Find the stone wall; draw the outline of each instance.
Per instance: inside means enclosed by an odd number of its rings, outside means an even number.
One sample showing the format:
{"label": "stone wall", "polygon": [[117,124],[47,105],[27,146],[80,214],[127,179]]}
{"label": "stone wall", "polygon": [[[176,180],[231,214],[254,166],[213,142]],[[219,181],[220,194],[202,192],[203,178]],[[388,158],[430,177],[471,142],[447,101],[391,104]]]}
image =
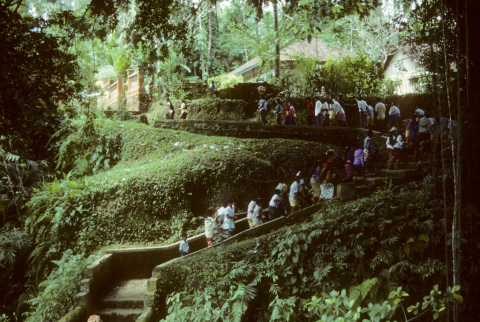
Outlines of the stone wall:
{"label": "stone wall", "polygon": [[[185,131],[198,134],[218,136],[225,136],[241,138],[255,138],[259,139],[280,138],[287,139],[304,140],[340,146],[352,145],[354,147],[363,147],[363,143],[366,136],[367,130],[363,129],[355,128],[325,127],[301,126],[284,126],[264,125],[258,122],[225,121],[203,120],[190,120],[159,120],[155,121],[155,127],[169,129]],[[374,132],[373,142],[383,152],[386,140],[387,139],[378,132]]]}

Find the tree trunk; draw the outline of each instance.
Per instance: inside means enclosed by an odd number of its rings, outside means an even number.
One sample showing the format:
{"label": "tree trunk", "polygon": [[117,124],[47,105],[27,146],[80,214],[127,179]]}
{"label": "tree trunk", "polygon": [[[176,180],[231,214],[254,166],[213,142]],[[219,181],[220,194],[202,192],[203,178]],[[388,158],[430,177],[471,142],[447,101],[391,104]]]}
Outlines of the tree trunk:
{"label": "tree trunk", "polygon": [[[458,156],[456,153],[456,143],[457,139],[456,135],[451,135],[452,168],[453,172],[454,192],[454,208],[452,222],[452,268],[453,286],[459,285],[458,266],[458,228],[460,204],[459,205],[461,188],[460,186],[458,169],[457,165],[458,161]],[[447,100],[451,125],[453,120],[452,116],[453,114],[450,98],[449,66],[448,61],[446,43],[447,39],[446,38],[444,18],[442,18],[441,22],[443,38],[443,48],[445,72],[445,85],[447,92]],[[453,306],[453,321],[458,322],[458,305],[457,301],[454,301]],[[441,16],[446,17],[443,0],[441,0]],[[459,133],[459,128],[460,124],[457,122],[456,132]]]}
{"label": "tree trunk", "polygon": [[280,77],[280,47],[278,33],[278,4],[277,0],[273,1],[274,13],[274,23],[275,43],[275,77],[278,78]]}
{"label": "tree trunk", "polygon": [[209,75],[209,66],[211,65],[212,59],[211,55],[212,51],[212,26],[213,16],[213,12],[214,11],[210,10],[208,16],[209,16],[208,29],[208,38],[207,57],[207,61],[206,68],[207,78]]}

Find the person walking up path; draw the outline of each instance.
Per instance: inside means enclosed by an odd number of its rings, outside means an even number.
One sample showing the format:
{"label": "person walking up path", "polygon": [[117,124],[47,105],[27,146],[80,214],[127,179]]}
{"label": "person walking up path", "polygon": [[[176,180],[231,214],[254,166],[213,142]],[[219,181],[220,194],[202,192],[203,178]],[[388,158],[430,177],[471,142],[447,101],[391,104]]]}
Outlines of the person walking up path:
{"label": "person walking up path", "polygon": [[322,107],[323,105],[319,97],[316,97],[315,110],[315,125],[317,126],[321,126],[323,125],[322,112]]}
{"label": "person walking up path", "polygon": [[362,176],[362,179],[365,178],[365,175],[363,167],[364,165],[364,153],[362,148],[359,148],[355,150],[354,155],[354,165],[353,163],[355,173],[354,184],[356,181],[358,176]]}
{"label": "person walking up path", "polygon": [[187,234],[183,233],[185,234],[182,234],[182,240],[179,245],[179,251],[182,257],[186,255],[190,252],[190,250],[187,239]]}
{"label": "person walking up path", "polygon": [[256,227],[262,224],[263,223],[262,216],[262,208],[263,202],[261,199],[257,199],[256,202],[256,204],[253,213],[253,217],[252,221],[253,223],[253,227]]}
{"label": "person walking up path", "polygon": [[276,99],[275,102],[276,102],[276,106],[274,111],[275,117],[275,125],[282,125],[282,117],[281,119],[282,106],[279,99]]}
{"label": "person walking up path", "polygon": [[390,130],[393,126],[396,126],[401,117],[400,109],[397,106],[396,107],[392,101],[391,106],[389,112],[390,117],[389,118],[389,124],[388,126]]}
{"label": "person walking up path", "polygon": [[364,141],[364,160],[366,165],[369,164],[374,164],[374,169],[376,173],[377,170],[377,148],[373,146],[373,143],[372,138],[373,134],[372,130],[368,130],[367,132],[367,136]]}
{"label": "person walking up path", "polygon": [[230,237],[233,232],[235,228],[235,225],[234,220],[236,219],[234,207],[235,209],[235,202],[234,200],[230,200],[225,210],[225,219],[223,225],[223,230],[225,237],[226,238]]}
{"label": "person walking up path", "polygon": [[249,227],[252,228],[253,226],[253,212],[255,208],[256,204],[257,197],[256,194],[253,194],[250,203],[248,204],[247,211],[247,220],[249,224]]}
{"label": "person walking up path", "polygon": [[271,199],[269,203],[269,221],[276,219],[278,213],[277,202],[280,201],[279,197],[280,191],[276,189],[274,194]]}
{"label": "person walking up path", "polygon": [[357,104],[359,109],[359,128],[367,129],[366,123],[367,111],[367,104],[364,100],[363,101],[361,96],[358,96]]}
{"label": "person walking up path", "polygon": [[339,127],[348,127],[348,124],[347,124],[345,112],[343,108],[340,103],[332,99],[331,102],[332,106],[333,104],[333,109],[335,114],[337,123]]}
{"label": "person walking up path", "polygon": [[377,112],[377,117],[376,130],[383,133],[385,130],[385,118],[386,108],[384,103],[380,102],[378,102],[375,107],[375,111]]}
{"label": "person walking up path", "polygon": [[262,97],[259,101],[259,107],[258,107],[261,120],[264,125],[268,124],[268,122],[266,118],[268,110],[267,105],[267,101]]}
{"label": "person walking up path", "polygon": [[284,124],[285,126],[290,125],[292,125],[292,121],[293,115],[290,104],[287,100],[285,108],[285,115]]}
{"label": "person walking up path", "polygon": [[370,105],[368,105],[367,108],[367,125],[368,129],[373,130],[374,126],[374,108]]}
{"label": "person walking up path", "polygon": [[287,104],[290,106],[290,110],[292,117],[291,122],[292,124],[290,125],[298,125],[296,119],[296,111],[294,107],[289,100],[288,102],[287,100]]}
{"label": "person walking up path", "polygon": [[300,209],[299,208],[299,197],[298,195],[300,191],[300,177],[296,176],[294,181],[290,187],[289,198],[289,200],[291,208],[291,213],[295,212]]}
{"label": "person walking up path", "polygon": [[314,125],[315,111],[313,101],[311,97],[308,98],[307,113],[307,117],[306,121],[308,126],[310,126]]}
{"label": "person walking up path", "polygon": [[345,183],[349,183],[353,181],[354,173],[353,162],[354,164],[354,155],[351,146],[347,146],[345,150],[345,167],[346,175],[343,179],[344,184]]}

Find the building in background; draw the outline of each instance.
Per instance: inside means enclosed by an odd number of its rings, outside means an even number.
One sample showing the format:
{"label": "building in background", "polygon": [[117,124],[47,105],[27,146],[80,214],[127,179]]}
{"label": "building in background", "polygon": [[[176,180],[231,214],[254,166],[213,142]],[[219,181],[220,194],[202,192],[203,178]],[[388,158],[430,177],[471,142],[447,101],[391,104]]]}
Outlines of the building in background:
{"label": "building in background", "polygon": [[[300,60],[305,59],[314,59],[321,64],[326,62],[329,55],[336,60],[344,56],[353,54],[342,48],[335,48],[329,47],[325,41],[316,38],[312,38],[310,43],[306,40],[298,41],[291,44],[282,49],[280,54],[281,68],[281,74],[283,75],[288,72],[288,74],[293,75],[300,72],[296,68]],[[251,82],[267,81],[275,76],[275,63],[273,58],[269,61],[265,62],[259,57],[254,58],[229,73],[230,74],[243,76],[245,82],[253,83]]]}
{"label": "building in background", "polygon": [[401,48],[387,59],[384,70],[384,76],[395,83],[395,94],[400,95],[410,94],[419,92],[421,90],[422,82],[422,75],[424,72],[423,68],[418,64],[419,60],[417,56],[409,52],[408,48]]}

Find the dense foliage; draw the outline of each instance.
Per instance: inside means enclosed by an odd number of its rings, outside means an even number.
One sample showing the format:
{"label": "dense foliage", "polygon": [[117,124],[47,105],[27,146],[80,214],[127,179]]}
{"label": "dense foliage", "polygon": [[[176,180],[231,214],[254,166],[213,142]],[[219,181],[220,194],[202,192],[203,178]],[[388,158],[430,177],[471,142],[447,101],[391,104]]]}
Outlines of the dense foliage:
{"label": "dense foliage", "polygon": [[[181,263],[162,268],[162,279],[157,282],[158,301],[164,301],[166,295],[172,293],[168,298],[169,308],[167,320],[187,318],[195,310],[197,319],[204,319],[221,314],[224,319],[235,320],[242,316],[254,316],[258,320],[278,319],[296,321],[321,318],[319,313],[312,312],[312,301],[325,300],[333,290],[348,289],[347,307],[356,312],[358,306],[365,307],[369,302],[394,304],[389,294],[400,286],[411,296],[403,304],[412,306],[431,290],[433,285],[438,284],[441,290],[447,287],[443,278],[445,271],[443,241],[442,201],[434,198],[417,184],[400,191],[380,191],[370,197],[343,205],[334,203],[309,220],[290,226],[260,237],[242,241],[187,258]],[[398,311],[387,314],[391,317],[404,315]]]}

